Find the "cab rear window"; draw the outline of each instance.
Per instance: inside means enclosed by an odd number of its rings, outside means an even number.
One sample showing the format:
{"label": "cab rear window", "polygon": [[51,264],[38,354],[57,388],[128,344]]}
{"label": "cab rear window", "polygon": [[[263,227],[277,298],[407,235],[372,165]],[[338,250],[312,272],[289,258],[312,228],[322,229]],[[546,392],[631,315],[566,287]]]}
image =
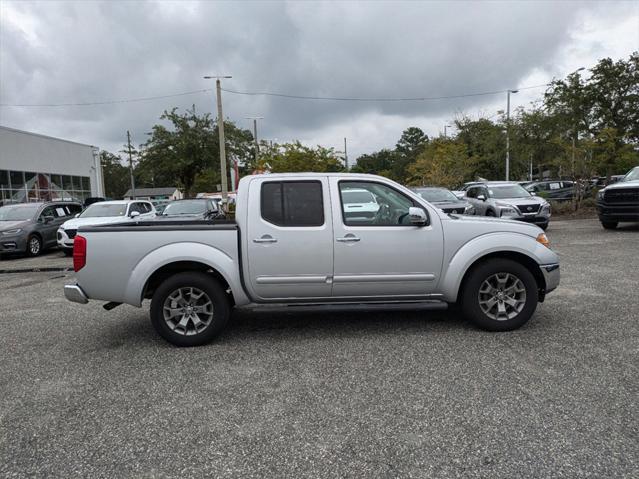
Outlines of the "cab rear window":
{"label": "cab rear window", "polygon": [[324,224],[324,215],[322,185],[319,181],[284,181],[280,182],[266,182],[261,185],[261,215],[264,220],[277,226],[292,227],[296,226],[301,227],[320,226]]}

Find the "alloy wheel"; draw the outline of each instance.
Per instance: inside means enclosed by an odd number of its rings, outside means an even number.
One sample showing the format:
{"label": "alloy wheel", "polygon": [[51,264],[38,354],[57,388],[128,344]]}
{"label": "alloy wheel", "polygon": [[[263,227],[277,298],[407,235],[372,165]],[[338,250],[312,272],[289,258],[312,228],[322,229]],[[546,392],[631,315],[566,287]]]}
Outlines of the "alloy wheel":
{"label": "alloy wheel", "polygon": [[526,289],[522,281],[518,277],[511,273],[502,272],[491,275],[482,282],[478,295],[479,304],[484,314],[490,318],[495,320],[502,321],[511,319],[517,316],[523,309],[526,303]]}
{"label": "alloy wheel", "polygon": [[207,294],[203,291],[194,287],[181,287],[169,294],[163,304],[163,313],[164,319],[169,328],[174,332],[181,335],[188,336],[199,334],[208,327],[213,319],[213,303]]}

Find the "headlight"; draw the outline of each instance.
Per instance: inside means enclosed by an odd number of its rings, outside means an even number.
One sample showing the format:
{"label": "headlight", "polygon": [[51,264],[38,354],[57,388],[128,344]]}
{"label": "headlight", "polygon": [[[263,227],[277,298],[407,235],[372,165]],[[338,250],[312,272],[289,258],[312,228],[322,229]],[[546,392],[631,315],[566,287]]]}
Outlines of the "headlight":
{"label": "headlight", "polygon": [[549,216],[551,213],[551,209],[550,204],[547,203],[542,206],[541,211],[543,213],[547,213]]}
{"label": "headlight", "polygon": [[2,232],[3,235],[15,235],[21,232],[23,230],[19,228],[18,229],[8,230]]}
{"label": "headlight", "polygon": [[597,194],[597,199],[603,200],[604,194],[604,189],[600,190],[599,190]]}
{"label": "headlight", "polygon": [[468,215],[472,215],[475,213],[475,209],[474,206],[469,204],[469,205],[465,207],[464,214]]}
{"label": "headlight", "polygon": [[519,212],[513,207],[502,207],[500,212],[500,216],[502,217],[506,216],[507,217],[512,217],[519,216]]}

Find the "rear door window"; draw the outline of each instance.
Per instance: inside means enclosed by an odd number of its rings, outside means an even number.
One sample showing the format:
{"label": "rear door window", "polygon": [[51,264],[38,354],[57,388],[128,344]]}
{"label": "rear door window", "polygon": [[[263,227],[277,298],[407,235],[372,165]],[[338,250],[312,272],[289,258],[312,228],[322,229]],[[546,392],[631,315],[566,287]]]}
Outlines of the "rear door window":
{"label": "rear door window", "polygon": [[287,227],[322,226],[324,222],[324,215],[322,185],[320,181],[284,181],[280,182],[266,182],[261,185],[261,215],[264,220],[275,225]]}

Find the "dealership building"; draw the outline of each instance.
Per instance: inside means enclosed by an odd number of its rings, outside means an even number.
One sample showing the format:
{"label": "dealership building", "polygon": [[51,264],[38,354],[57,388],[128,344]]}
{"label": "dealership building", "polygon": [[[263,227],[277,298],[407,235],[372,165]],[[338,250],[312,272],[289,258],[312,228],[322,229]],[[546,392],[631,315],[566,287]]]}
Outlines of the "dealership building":
{"label": "dealership building", "polygon": [[0,126],[0,204],[57,200],[82,201],[89,197],[104,197],[104,183],[97,148],[93,146]]}

